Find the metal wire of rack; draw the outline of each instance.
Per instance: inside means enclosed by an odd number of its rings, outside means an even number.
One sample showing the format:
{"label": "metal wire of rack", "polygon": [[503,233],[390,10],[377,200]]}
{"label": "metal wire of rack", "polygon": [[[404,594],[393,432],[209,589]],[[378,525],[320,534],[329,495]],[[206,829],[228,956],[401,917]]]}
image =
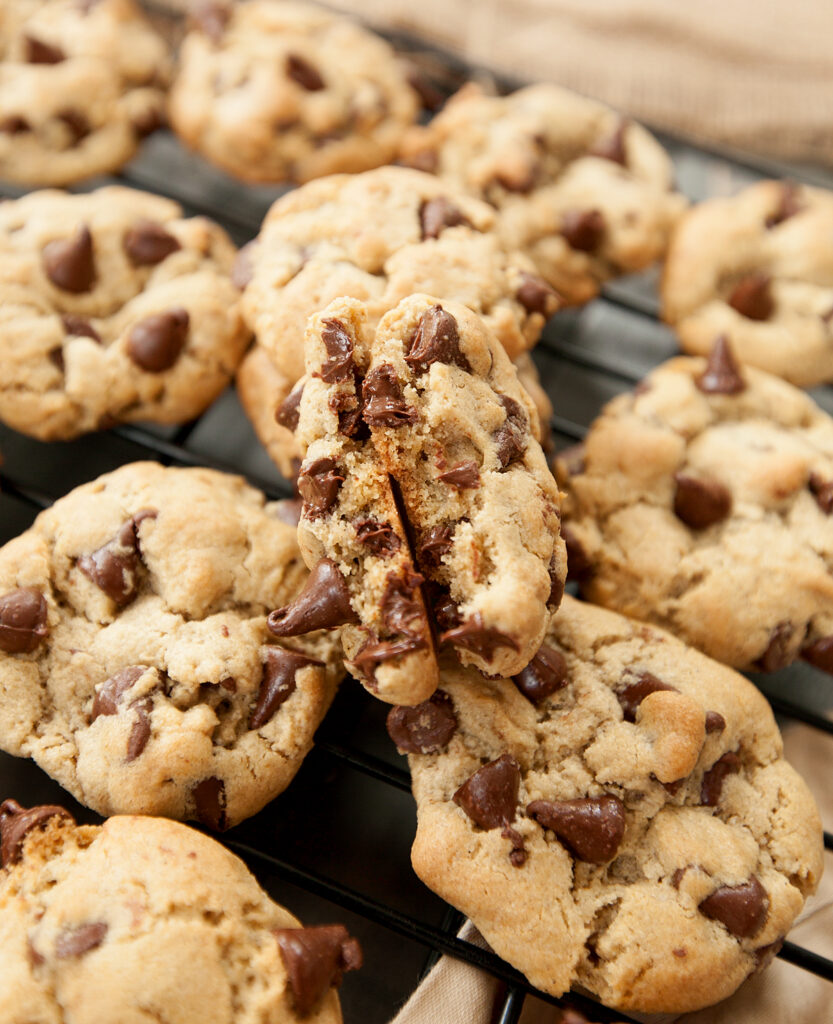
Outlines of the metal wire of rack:
{"label": "metal wire of rack", "polygon": [[[311,866],[309,849],[296,850],[292,842],[272,843],[288,797],[293,798],[286,815],[293,823],[300,803],[309,804],[310,788],[334,778],[359,777],[373,789],[372,807],[382,803],[381,793],[410,796],[409,776],[382,734],[379,707],[360,688],[346,683],[316,737],[315,748],[287,794],[257,816],[223,836],[224,843],[246,861],[267,888],[288,886],[321,904],[341,908],[367,930],[377,929],[376,947],[387,949],[391,933],[424,950],[403,967],[398,990],[384,989],[382,1003],[362,1002],[352,978],[345,983],[346,1018],[360,1005],[362,1020],[380,1024],[444,953],[482,969],[499,981],[492,1024],[516,1024],[529,993],[556,1005],[572,1005],[598,1021],[629,1019],[575,993],[561,1001],[533,989],[523,976],[491,952],[458,937],[463,916],[435,899],[429,914],[418,913],[413,906],[432,897],[417,884],[411,906],[405,908],[374,888],[372,874],[358,871],[359,884],[346,884],[326,854]],[[221,400],[220,419],[212,409],[193,422],[172,430],[132,424],[66,445],[41,445],[0,426],[0,445],[7,463],[0,471],[0,544],[25,528],[34,515],[75,484],[136,458],[152,458],[169,465],[205,465],[241,473],[273,499],[291,495],[291,485],[280,478],[257,446],[239,408],[231,396]],[[670,334],[658,324],[656,299],[649,280],[617,282],[585,310],[560,314],[550,324],[535,354],[539,369],[557,411],[550,425],[556,440],[569,444],[581,439],[601,402],[633,384],[676,349]],[[221,223],[240,244],[256,234],[263,214],[280,190],[246,188],[187,155],[172,137],[163,132],[148,143],[144,154],[113,181],[164,194],[179,201],[189,213],[203,213]],[[786,171],[782,166],[745,157],[743,164],[667,138],[684,190],[695,199],[708,192],[709,167],[737,183]],[[803,666],[786,672],[801,675],[804,685],[762,686],[776,714],[833,735],[833,720],[825,714],[833,704],[833,685],[819,685],[819,674]],[[833,961],[787,940],[779,957],[833,983]],[[0,754],[0,778],[14,777],[39,791],[48,784],[34,766],[12,766],[12,759]],[[833,389],[825,389],[814,397],[833,411]],[[220,424],[232,423],[231,440],[220,443]],[[406,851],[410,839],[398,822],[398,846]],[[833,834],[824,832],[825,849],[833,851]],[[15,196],[21,191],[0,186],[0,195]],[[818,184],[819,173],[805,176]],[[805,178],[790,168],[790,177]],[[467,69],[452,61],[462,75]],[[338,835],[349,845],[351,835]]]}

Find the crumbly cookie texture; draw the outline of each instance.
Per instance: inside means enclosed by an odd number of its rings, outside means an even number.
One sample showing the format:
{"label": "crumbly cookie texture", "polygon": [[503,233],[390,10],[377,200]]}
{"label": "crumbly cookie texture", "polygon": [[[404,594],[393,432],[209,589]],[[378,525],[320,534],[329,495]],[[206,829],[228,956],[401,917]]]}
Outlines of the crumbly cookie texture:
{"label": "crumbly cookie texture", "polygon": [[675,328],[686,353],[707,355],[717,336],[727,336],[739,360],[782,377],[799,386],[809,387],[833,380],[833,216],[833,192],[785,182],[768,181],[755,184],[732,197],[711,199],[694,207],[681,221],[672,237],[662,283],[663,318]]}
{"label": "crumbly cookie texture", "polygon": [[559,461],[557,473],[568,494],[563,511],[570,568],[590,600],[666,627],[719,661],[744,669],[775,670],[800,657],[833,672],[833,422],[804,392],[759,370],[738,367],[723,339],[706,359],[679,357],[656,369],[636,390],[613,399],[591,427],[583,450],[573,451]]}
{"label": "crumbly cookie texture", "polygon": [[528,252],[540,272],[571,305],[591,300],[605,280],[621,274],[644,269],[663,256],[672,226],[686,205],[683,196],[673,192],[672,165],[659,143],[641,126],[625,119],[606,106],[550,84],[530,86],[504,97],[487,95],[475,84],[467,84],[426,127],[412,128],[403,143],[402,158],[407,163],[432,172],[455,187],[490,202],[499,210],[498,229],[506,247]]}
{"label": "crumbly cookie texture", "polygon": [[268,626],[279,636],[301,635],[306,629],[344,624],[342,637],[350,668],[371,692],[392,703],[414,704],[428,697],[437,684],[435,641],[454,648],[462,661],[491,673],[520,671],[530,660],[543,639],[549,607],[557,607],[563,590],[566,551],[559,535],[559,493],[535,436],[536,412],[499,342],[477,316],[461,305],[416,294],[385,315],[374,332],[368,324],[367,311],[359,300],[339,299],[311,319],[306,338],[307,375],[281,410],[294,429],[305,457],[297,483],[304,500],[298,538],[313,581],[294,603],[271,614]]}
{"label": "crumbly cookie texture", "polygon": [[288,785],[312,744],[313,734],[332,700],[341,671],[335,635],[313,634],[285,644],[274,643],[265,625],[268,609],[292,600],[308,578],[297,544],[296,529],[239,478],[203,469],[176,469],[136,462],[76,489],[38,517],[31,529],[0,550],[0,747],[14,755],[31,757],[83,803],[102,814],[142,813],[195,819],[221,830],[255,813]]}
{"label": "crumbly cookie texture", "polygon": [[246,346],[248,334],[240,314],[239,292],[230,279],[236,251],[222,228],[203,217],[185,219],[179,206],[168,199],[121,187],[106,187],[88,194],[72,195],[51,189],[0,205],[0,418],[14,428],[43,440],[64,439],[125,421],[184,422],[201,413],[229,382]]}
{"label": "crumbly cookie texture", "polygon": [[767,702],[749,682],[659,630],[566,596],[533,663],[513,679],[486,680],[473,671],[443,665],[439,690],[420,708],[393,708],[387,721],[391,737],[409,757],[419,822],[411,859],[424,883],[469,916],[491,946],[542,990],[559,995],[575,984],[591,991],[605,1004],[618,1009],[676,1013],[696,1009],[726,997],[772,957],[821,875],[823,847],[819,814],[803,780],[782,758],[782,742]]}
{"label": "crumbly cookie texture", "polygon": [[60,1024],[64,1021],[93,1024],[106,1020],[135,1024],[149,1020],[175,1021],[179,1024],[256,1024],[267,1019],[276,1024],[342,1024],[337,992],[343,973],[362,966],[362,949],[341,924],[304,928],[292,914],[268,898],[242,862],[218,843],[192,828],[159,818],[116,816],[99,826],[78,826],[64,809],[55,805],[24,809],[12,799],[0,804],[3,869],[0,873],[0,1016],[6,1024]]}
{"label": "crumbly cookie texture", "polygon": [[4,0],[0,14],[0,179],[27,185],[62,185],[118,169],[134,155],[142,138],[161,123],[171,63],[166,45],[156,34],[132,0]]}
{"label": "crumbly cookie texture", "polygon": [[381,38],[349,20],[311,5],[271,0],[252,0],[244,3],[197,3],[193,9],[193,24],[181,47],[179,70],[170,93],[169,116],[173,127],[188,145],[236,177],[255,182],[303,181],[337,172],[356,173],[391,161],[407,127],[415,120],[418,107],[416,95],[391,48]]}

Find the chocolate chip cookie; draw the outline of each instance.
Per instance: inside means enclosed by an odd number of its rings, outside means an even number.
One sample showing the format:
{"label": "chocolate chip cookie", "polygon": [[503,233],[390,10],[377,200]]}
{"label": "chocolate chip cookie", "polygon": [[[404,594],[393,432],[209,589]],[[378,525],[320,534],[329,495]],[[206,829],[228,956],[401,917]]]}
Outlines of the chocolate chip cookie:
{"label": "chocolate chip cookie", "polygon": [[14,428],[43,440],[63,439],[126,421],[184,422],[201,413],[229,382],[249,338],[239,312],[239,292],[230,277],[236,251],[223,230],[203,217],[184,219],[181,207],[168,199],[120,187],[107,187],[82,196],[43,190],[0,206],[0,418]]}
{"label": "chocolate chip cookie", "polygon": [[281,412],[294,428],[305,458],[297,482],[303,501],[298,540],[311,572],[309,584],[293,603],[272,613],[268,627],[279,637],[301,635],[308,629],[343,625],[342,637],[349,667],[371,692],[387,701],[408,704],[426,699],[437,685],[436,644],[453,648],[461,660],[489,673],[522,671],[541,643],[550,607],[557,607],[563,591],[565,552],[559,533],[559,493],[536,439],[537,415],[500,343],[476,315],[460,304],[417,295],[404,300],[372,329],[362,302],[341,298],[311,319],[306,341],[307,374]]}
{"label": "chocolate chip cookie", "polygon": [[164,109],[164,93],[171,68],[167,48],[131,0],[3,0],[0,16],[0,179],[28,185],[62,185],[118,169],[134,155],[142,138],[160,124]]}
{"label": "chocolate chip cookie", "polygon": [[800,657],[833,672],[833,421],[802,391],[757,369],[739,367],[723,338],[707,359],[679,357],[656,369],[635,391],[613,399],[591,427],[584,448],[560,460],[558,474],[569,495],[563,508],[570,570],[591,600],[666,627],[716,659],[739,668],[773,671]]}
{"label": "chocolate chip cookie", "polygon": [[440,689],[421,707],[391,709],[387,729],[399,748],[408,753],[419,820],[412,857],[415,870],[427,885],[470,917],[490,945],[544,991],[559,995],[575,984],[591,991],[606,1005],[623,1010],[678,1013],[693,1010],[726,997],[772,957],[821,876],[823,847],[820,817],[805,783],[782,758],[782,743],[768,703],[748,681],[659,630],[565,597],[533,662],[514,678],[489,680],[471,670],[442,665]]}
{"label": "chocolate chip cookie", "polygon": [[356,173],[391,161],[405,129],[414,121],[419,103],[391,48],[380,38],[351,21],[312,5],[266,0],[251,0],[243,3],[203,2],[193,5],[193,24],[180,51],[180,67],[170,95],[169,114],[173,128],[189,146],[234,176],[254,182],[305,181],[335,172]]}
{"label": "chocolate chip cookie", "polygon": [[321,633],[276,644],[265,626],[268,609],[292,601],[308,579],[293,527],[239,478],[203,469],[167,469],[153,463],[135,463],[74,490],[37,518],[32,528],[0,550],[0,747],[14,755],[30,757],[82,802],[102,814],[145,813],[198,820],[220,830],[258,811],[290,783],[334,694],[341,667],[335,655],[336,637]]}
{"label": "chocolate chip cookie", "polygon": [[0,873],[0,935],[4,947],[0,965],[0,1018],[7,1023],[69,1021],[80,1024],[148,1019],[200,1024],[253,1024],[257,1021],[291,1024],[304,1020],[319,1024],[342,1024],[337,992],[343,973],[362,966],[362,949],[341,924],[305,928],[291,913],[268,898],[241,860],[199,831],[159,818],[116,816],[99,826],[78,826],[60,806],[23,807],[9,798],[0,805],[3,869]]}
{"label": "chocolate chip cookie", "polygon": [[672,163],[658,142],[641,126],[623,118],[604,105],[548,83],[530,86],[504,97],[486,95],[477,85],[467,84],[426,127],[411,129],[403,144],[403,161],[434,173],[450,185],[487,201],[499,209],[499,232],[507,248],[525,250],[536,263],[539,272],[571,305],[586,302],[597,293],[601,283],[615,276],[643,269],[664,255],[671,228],[686,204],[682,196],[672,191]]}
{"label": "chocolate chip cookie", "polygon": [[806,387],[833,380],[833,218],[833,192],[785,182],[768,181],[755,184],[732,197],[711,199],[696,206],[683,218],[671,239],[662,285],[663,317],[677,330],[684,351],[706,356],[718,335],[727,336],[738,359]]}

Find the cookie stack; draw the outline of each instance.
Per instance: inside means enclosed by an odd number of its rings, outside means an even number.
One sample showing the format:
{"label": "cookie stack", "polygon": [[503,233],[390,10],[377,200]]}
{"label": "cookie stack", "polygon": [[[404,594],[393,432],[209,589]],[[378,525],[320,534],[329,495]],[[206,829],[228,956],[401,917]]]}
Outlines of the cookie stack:
{"label": "cookie stack", "polygon": [[[14,0],[0,18],[0,177],[30,185],[66,183],[122,165],[166,102],[171,126],[189,147],[243,181],[303,183],[274,202],[257,237],[237,252],[222,228],[162,197],[114,185],[79,195],[38,190],[0,207],[0,419],[21,433],[52,442],[138,420],[180,424],[201,415],[232,379],[259,438],[299,497],[271,503],[238,476],[134,462],[71,491],[0,552],[0,748],[34,760],[80,802],[109,820],[79,827],[60,806],[27,808],[1,793],[1,1020],[121,1019],[126,1005],[165,1020],[174,1008],[202,1020],[340,1021],[335,985],[363,959],[343,925],[302,928],[218,842],[169,819],[194,820],[220,834],[257,812],[291,784],[346,673],[388,706],[387,732],[409,762],[418,815],[412,867],[426,884],[470,918],[493,949],[554,997],[577,985],[614,1009],[682,1013],[723,999],[773,958],[822,873],[821,821],[807,786],[786,762],[769,704],[734,668],[772,671],[800,658],[833,673],[833,422],[796,386],[833,378],[828,348],[833,297],[822,243],[833,207],[824,192],[773,183],[684,212],[667,155],[649,132],[597,103],[544,84],[499,97],[467,85],[426,125],[415,127],[418,98],[394,52],[371,32],[312,7],[269,0],[194,5],[174,73],[165,47],[129,0]],[[550,316],[590,300],[608,280],[666,258],[662,304],[686,351],[606,406],[581,445],[548,462],[550,406],[529,355]],[[589,603],[563,593],[568,573]]]}

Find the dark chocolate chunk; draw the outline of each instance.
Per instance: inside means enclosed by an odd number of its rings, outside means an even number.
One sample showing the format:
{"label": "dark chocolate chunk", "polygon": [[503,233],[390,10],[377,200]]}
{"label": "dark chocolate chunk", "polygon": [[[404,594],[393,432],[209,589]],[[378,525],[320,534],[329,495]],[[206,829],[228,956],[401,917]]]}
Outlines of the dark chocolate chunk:
{"label": "dark chocolate chunk", "polygon": [[726,723],[725,719],[720,713],[713,711],[707,711],[705,717],[705,731],[707,734],[718,733],[724,731],[726,727]]}
{"label": "dark chocolate chunk", "polygon": [[422,632],[427,626],[425,620],[421,601],[417,597],[420,585],[424,582],[423,577],[406,569],[404,575],[388,574],[380,605],[381,614],[386,626],[393,632],[413,635]]}
{"label": "dark chocolate chunk", "polygon": [[803,208],[799,200],[799,190],[797,185],[791,182],[782,182],[777,208],[765,220],[766,229],[772,229],[800,212]]}
{"label": "dark chocolate chunk", "polygon": [[354,523],[358,540],[374,555],[381,558],[389,558],[400,549],[402,541],[389,522],[382,522],[369,518],[362,518]]}
{"label": "dark chocolate chunk", "polygon": [[795,631],[794,625],[788,621],[783,621],[775,626],[770,636],[766,649],[756,663],[756,667],[765,672],[774,672],[786,667],[794,660],[795,647],[792,641]]}
{"label": "dark chocolate chunk", "polygon": [[664,682],[648,671],[639,673],[633,681],[628,683],[615,693],[622,707],[624,720],[631,723],[635,722],[638,707],[649,694],[660,691],[666,691],[679,692],[676,687]]}
{"label": "dark chocolate chunk", "polygon": [[833,513],[833,481],[824,479],[820,474],[813,472],[809,476],[808,486],[822,512],[826,515]]}
{"label": "dark chocolate chunk", "polygon": [[417,410],[412,406],[408,405],[403,396],[402,382],[398,379],[395,368],[389,364],[382,364],[371,370],[365,378],[362,387],[364,405],[362,417],[370,427],[383,427],[396,428],[415,423],[419,419]]}
{"label": "dark chocolate chunk", "polygon": [[500,758],[488,763],[473,773],[453,794],[453,801],[462,808],[475,825],[486,830],[510,825],[515,820],[520,781],[520,772],[518,764],[512,756],[504,753]]}
{"label": "dark chocolate chunk", "polygon": [[520,303],[529,314],[538,313],[547,318],[551,316],[560,308],[561,299],[557,292],[541,277],[524,271],[521,275],[521,283],[516,292],[516,297]]}
{"label": "dark chocolate chunk", "polygon": [[601,212],[595,209],[588,210],[566,210],[562,215],[560,232],[573,250],[590,253],[597,251],[604,239],[606,230],[605,220]]}
{"label": "dark chocolate chunk", "polygon": [[143,510],[125,522],[114,539],[89,555],[80,556],[77,563],[79,570],[93,582],[121,608],[132,601],[138,593],[140,556],[138,534],[138,528],[143,520],[158,515],[154,510]]}
{"label": "dark chocolate chunk", "polygon": [[706,916],[723,924],[731,934],[739,938],[751,938],[761,929],[767,917],[769,901],[766,891],[756,876],[752,875],[746,883],[736,886],[721,886],[699,904],[698,910]]}
{"label": "dark chocolate chunk", "polygon": [[571,527],[566,524],[562,524],[561,535],[566,547],[567,555],[567,579],[571,581],[586,578],[592,571],[593,565],[589,556]]}
{"label": "dark chocolate chunk", "polygon": [[316,68],[305,58],[295,53],[289,53],[286,59],[286,72],[287,76],[307,91],[319,91],[325,88],[324,80]]}
{"label": "dark chocolate chunk", "polygon": [[65,928],[60,931],[56,939],[55,948],[55,954],[58,959],[64,959],[81,956],[102,944],[108,931],[108,924],[104,922],[92,922],[72,928]]}
{"label": "dark chocolate chunk", "polygon": [[171,254],[182,249],[179,241],[157,222],[147,219],[141,219],[125,233],[123,241],[124,248],[129,260],[133,266],[153,266],[158,264]]}
{"label": "dark chocolate chunk", "polygon": [[765,321],[772,316],[775,306],[771,291],[771,279],[768,274],[755,272],[743,277],[732,290],[728,299],[728,304],[744,317],[757,321]]}
{"label": "dark chocolate chunk", "polygon": [[450,551],[452,544],[453,529],[450,524],[442,523],[434,526],[422,537],[417,549],[417,559],[420,567],[429,570],[438,568],[442,561],[442,556]]}
{"label": "dark chocolate chunk", "polygon": [[290,393],[277,408],[275,414],[275,419],[278,424],[293,432],[297,429],[300,416],[300,405],[302,398],[304,387],[304,382],[300,382]]}
{"label": "dark chocolate chunk", "polygon": [[363,645],[352,660],[354,671],[363,676],[372,683],[375,678],[375,672],[378,665],[412,653],[428,646],[424,637],[412,636],[405,636],[400,639],[379,641],[372,638]]}
{"label": "dark chocolate chunk", "polygon": [[479,466],[475,460],[464,460],[438,475],[439,479],[459,490],[466,489],[477,489],[480,485],[480,479]]}
{"label": "dark chocolate chunk", "polygon": [[449,695],[441,690],[437,690],[429,699],[414,707],[400,706],[393,707],[388,714],[386,724],[389,735],[400,751],[417,754],[435,753],[444,748],[456,731],[458,725],[453,703]]}
{"label": "dark chocolate chunk", "polygon": [[715,341],[711,351],[703,374],[696,378],[695,383],[700,391],[707,394],[718,394],[733,395],[745,391],[746,385],[733,354],[726,336],[720,335]]}
{"label": "dark chocolate chunk", "polygon": [[253,275],[252,253],[256,244],[256,240],[252,240],[241,247],[236,255],[231,274],[232,283],[241,291],[251,282]]}
{"label": "dark chocolate chunk", "polygon": [[506,395],[499,395],[500,401],[506,412],[506,419],[504,423],[493,435],[493,439],[496,446],[498,459],[502,469],[506,469],[510,465],[522,457],[527,445],[528,422],[526,414],[520,404],[513,399]]}
{"label": "dark chocolate chunk", "polygon": [[232,11],[225,3],[207,1],[209,2],[199,2],[191,6],[189,14],[190,23],[204,33],[216,44],[222,41]]}
{"label": "dark chocolate chunk", "polygon": [[266,659],[258,696],[249,718],[249,729],[257,730],[270,721],[279,707],[289,698],[296,688],[295,676],[298,669],[310,665],[324,665],[321,661],[300,652],[279,647],[269,647],[266,651]]}
{"label": "dark chocolate chunk", "polygon": [[139,757],[144,750],[151,735],[150,715],[152,708],[152,701],[148,698],[137,702],[133,705],[136,715],[128,740],[126,761],[130,762]]}
{"label": "dark chocolate chunk", "polygon": [[57,64],[63,62],[66,58],[64,51],[59,47],[47,43],[27,33],[23,37],[25,61],[31,64]]}
{"label": "dark chocolate chunk", "polygon": [[80,316],[73,314],[63,314],[61,318],[63,328],[66,334],[70,336],[81,336],[88,337],[101,344],[101,337],[88,320]]}
{"label": "dark chocolate chunk", "polygon": [[676,484],[674,503],[674,512],[679,519],[692,529],[698,530],[705,529],[727,518],[732,506],[731,492],[719,481],[695,477],[679,471],[674,477]]}
{"label": "dark chocolate chunk", "polygon": [[128,691],[148,669],[148,666],[140,665],[134,665],[120,670],[106,680],[95,692],[90,717],[90,722],[94,721],[101,715],[114,715],[118,713],[118,707],[124,693]]}
{"label": "dark chocolate chunk", "polygon": [[528,665],[517,675],[513,677],[513,681],[518,689],[527,699],[536,704],[568,684],[569,678],[567,663],[562,653],[553,647],[543,644]]}
{"label": "dark chocolate chunk", "polygon": [[341,390],[333,392],[328,399],[328,407],[338,415],[338,429],[341,434],[359,440],[367,440],[370,436],[370,429],[363,419],[364,407],[364,398],[362,390],[360,376],[354,370],[354,388],[352,392]]}
{"label": "dark chocolate chunk", "polygon": [[324,557],[313,568],[303,589],[291,604],[270,613],[267,624],[271,632],[280,637],[301,635],[318,629],[331,628],[347,623],[355,623],[359,621],[350,603],[350,595],[345,579],[335,562]]}
{"label": "dark chocolate chunk", "polygon": [[513,638],[492,627],[485,627],[481,613],[477,612],[460,625],[443,633],[440,638],[441,642],[445,644],[452,644],[479,656],[488,661],[492,659],[498,647],[509,647],[517,652],[518,644]]}
{"label": "dark chocolate chunk", "polygon": [[73,108],[67,108],[56,115],[57,119],[63,123],[70,133],[73,145],[76,145],[90,134],[91,128],[89,121],[84,114]]}
{"label": "dark chocolate chunk", "polygon": [[613,795],[600,796],[561,801],[535,800],[527,808],[527,813],[544,827],[553,831],[578,859],[591,863],[600,864],[610,861],[616,854],[623,838],[626,824],[624,803]]}
{"label": "dark chocolate chunk", "polygon": [[421,204],[419,213],[422,235],[422,239],[436,239],[447,228],[471,224],[458,207],[445,197],[437,197],[425,201]]}
{"label": "dark chocolate chunk", "polygon": [[6,799],[0,806],[0,866],[7,867],[19,859],[26,836],[34,829],[43,827],[47,821],[56,816],[74,823],[72,816],[62,807],[55,805],[41,805],[26,809],[13,799]]}
{"label": "dark chocolate chunk", "polygon": [[297,485],[300,493],[304,500],[304,512],[307,516],[316,517],[327,513],[335,504],[339,489],[344,479],[334,460],[329,457],[323,457],[315,460],[304,468],[299,475]]}
{"label": "dark chocolate chunk", "polygon": [[35,650],[48,634],[47,620],[48,606],[41,591],[33,587],[22,587],[0,596],[0,650],[10,654],[29,653]]}
{"label": "dark chocolate chunk", "polygon": [[461,350],[457,320],[437,304],[427,310],[422,316],[409,342],[405,360],[417,374],[426,373],[432,363],[439,362],[455,365],[468,372],[471,370],[469,362]]}
{"label": "dark chocolate chunk", "polygon": [[158,373],[170,369],[177,361],[186,343],[190,319],[188,312],[183,308],[177,307],[161,313],[149,315],[133,325],[128,334],[127,341],[127,354],[136,365],[147,372]]}
{"label": "dark chocolate chunk", "polygon": [[82,224],[70,238],[51,241],[45,245],[42,255],[45,273],[51,282],[58,288],[71,293],[78,294],[88,292],[93,286],[96,276],[92,237],[88,228]]}
{"label": "dark chocolate chunk", "polygon": [[816,640],[803,648],[801,652],[802,658],[816,667],[828,673],[833,674],[833,634]]}
{"label": "dark chocolate chunk", "polygon": [[353,342],[344,324],[339,320],[332,318],[324,321],[321,336],[329,359],[323,365],[319,376],[327,383],[345,382],[353,379],[354,372],[353,353],[354,349]]}
{"label": "dark chocolate chunk", "polygon": [[221,779],[212,776],[202,780],[192,788],[192,795],[194,803],[196,817],[200,822],[216,831],[224,831],[227,825],[225,783]]}
{"label": "dark chocolate chunk", "polygon": [[274,933],[289,980],[296,1011],[300,1017],[309,1016],[329,989],[340,985],[344,972],[360,969],[363,959],[361,947],[358,941],[350,936],[343,925],[328,925],[304,928],[276,929]]}
{"label": "dark chocolate chunk", "polygon": [[629,123],[624,119],[620,119],[616,127],[612,133],[598,142],[590,151],[590,155],[613,161],[623,166],[627,166],[627,156],[625,146],[625,134]]}
{"label": "dark chocolate chunk", "polygon": [[704,806],[714,807],[718,805],[724,781],[728,775],[738,773],[741,767],[741,760],[735,752],[727,752],[720,757],[711,768],[704,773],[701,786],[700,803]]}

